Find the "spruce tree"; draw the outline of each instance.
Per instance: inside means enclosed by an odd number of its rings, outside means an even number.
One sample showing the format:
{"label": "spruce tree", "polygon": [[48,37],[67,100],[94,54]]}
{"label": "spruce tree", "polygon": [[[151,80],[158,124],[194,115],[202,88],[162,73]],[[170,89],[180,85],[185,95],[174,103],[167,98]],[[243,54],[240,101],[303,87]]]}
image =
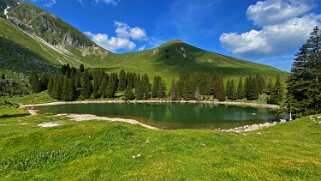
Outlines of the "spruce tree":
{"label": "spruce tree", "polygon": [[244,91],[242,78],[240,78],[239,81],[237,91],[237,98],[240,99],[244,99]]}
{"label": "spruce tree", "polygon": [[136,80],[135,83],[136,81],[135,86],[135,98],[139,100],[140,100],[144,99],[143,87],[141,79],[141,77],[142,76],[138,75]]}
{"label": "spruce tree", "polygon": [[145,73],[142,77],[141,84],[142,82],[142,87],[143,99],[146,100],[150,99],[151,95],[150,93],[151,91],[151,85],[149,81],[148,75],[146,74]]}
{"label": "spruce tree", "polygon": [[59,76],[55,78],[54,82],[53,97],[54,98],[58,100],[60,100],[62,97],[61,98],[62,94],[62,88],[63,80],[63,76]]}
{"label": "spruce tree", "polygon": [[256,80],[256,78],[252,76],[250,76],[246,78],[245,85],[245,95],[248,101],[249,100],[257,100],[259,97],[259,92]]}
{"label": "spruce tree", "polygon": [[271,104],[281,104],[283,100],[284,93],[283,88],[281,82],[280,76],[278,74],[276,80],[276,81],[274,86],[270,97],[267,102]]}
{"label": "spruce tree", "polygon": [[135,97],[131,87],[129,86],[128,85],[125,89],[124,94],[124,100],[126,101],[135,99]]}
{"label": "spruce tree", "polygon": [[51,96],[53,96],[54,82],[54,77],[50,77],[49,79],[48,86],[48,94]]}
{"label": "spruce tree", "polygon": [[29,79],[29,82],[31,86],[31,88],[34,93],[38,93],[41,92],[41,85],[38,74],[36,73],[38,72],[32,72]]}
{"label": "spruce tree", "polygon": [[120,91],[124,91],[127,85],[127,81],[126,74],[124,70],[121,70],[119,74],[119,81],[118,90]]}
{"label": "spruce tree", "polygon": [[160,82],[161,84],[160,80],[161,81],[160,77],[156,76],[154,78],[152,90],[152,96],[151,94],[152,98],[154,98],[158,97],[158,91],[160,87]]}
{"label": "spruce tree", "polygon": [[161,98],[162,99],[166,97],[166,85],[165,81],[160,80],[160,83],[159,88],[157,92],[157,97]]}
{"label": "spruce tree", "polygon": [[224,101],[226,100],[226,96],[223,80],[220,76],[216,75],[215,74],[213,81],[213,94],[214,98],[219,100],[220,101]]}
{"label": "spruce tree", "polygon": [[92,84],[90,80],[90,76],[88,72],[86,71],[85,71],[82,78],[81,89],[81,97],[82,99],[86,99],[90,98],[92,91]]}
{"label": "spruce tree", "polygon": [[321,30],[317,27],[314,29],[306,43],[302,45],[299,52],[296,56],[295,61],[292,67],[291,71],[291,75],[288,81],[288,98],[287,102],[290,110],[291,109],[294,117],[300,117],[305,115],[316,114],[321,112],[321,52]]}
{"label": "spruce tree", "polygon": [[171,100],[175,101],[179,99],[179,96],[178,85],[175,80],[174,78],[172,81],[171,87],[169,92],[169,96],[171,99]]}

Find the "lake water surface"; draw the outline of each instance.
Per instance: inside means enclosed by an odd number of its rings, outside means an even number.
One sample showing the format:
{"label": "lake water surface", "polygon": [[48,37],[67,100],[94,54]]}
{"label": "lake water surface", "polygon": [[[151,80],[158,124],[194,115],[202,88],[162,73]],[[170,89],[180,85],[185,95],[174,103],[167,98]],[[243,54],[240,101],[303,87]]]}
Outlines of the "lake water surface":
{"label": "lake water surface", "polygon": [[165,129],[191,129],[196,128],[211,129],[215,129],[219,128],[224,129],[232,128],[252,124],[277,121],[276,110],[264,108],[247,107],[237,106],[215,105],[213,104],[165,103],[105,103],[103,104],[72,104],[35,107],[41,113],[52,113],[87,114],[91,114],[99,116],[114,117],[133,119],[152,126]]}

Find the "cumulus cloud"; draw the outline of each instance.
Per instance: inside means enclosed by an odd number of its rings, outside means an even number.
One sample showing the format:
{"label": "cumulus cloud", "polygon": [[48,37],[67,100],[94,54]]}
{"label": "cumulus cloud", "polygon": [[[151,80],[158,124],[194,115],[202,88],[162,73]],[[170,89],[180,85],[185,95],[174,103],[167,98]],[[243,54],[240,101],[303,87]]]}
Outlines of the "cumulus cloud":
{"label": "cumulus cloud", "polygon": [[137,45],[128,39],[119,37],[110,37],[106,34],[100,33],[96,34],[89,32],[85,32],[86,35],[90,38],[96,43],[102,47],[106,49],[114,52],[119,49],[131,50],[135,48],[136,46]]}
{"label": "cumulus cloud", "polygon": [[[132,50],[136,48],[136,44],[132,41],[137,40],[146,40],[147,36],[145,30],[141,28],[137,27],[132,28],[127,24],[122,22],[116,21],[115,20],[114,24],[116,28],[115,30],[116,36],[114,37],[110,37],[106,34],[102,33],[97,33],[97,34],[90,32],[85,32],[86,35],[96,43],[106,49],[115,52],[120,49],[127,50]],[[140,49],[142,48],[141,46]]]}
{"label": "cumulus cloud", "polygon": [[[280,18],[273,19],[272,16],[268,19],[256,18],[255,20],[253,17],[254,22],[258,24],[264,24],[260,30],[252,30],[248,32],[242,33],[223,33],[220,37],[220,41],[222,46],[234,54],[245,57],[259,57],[270,56],[283,55],[289,53],[298,49],[304,42],[308,37],[313,27],[321,24],[321,15],[311,14],[306,14],[300,17],[299,14],[301,15],[303,11],[300,13],[293,14],[290,16],[289,14]],[[249,7],[250,11],[253,11],[253,7],[259,4],[263,4],[269,2],[280,2],[279,0],[275,1],[266,0],[268,1],[261,1],[256,4]],[[289,10],[289,6],[283,5],[285,9],[285,12]],[[293,1],[284,0],[280,3],[288,3]],[[293,5],[298,5],[302,1],[295,1],[298,3]],[[262,8],[263,14],[266,8]],[[258,10],[257,9],[257,13],[260,14]]]}
{"label": "cumulus cloud", "polygon": [[311,1],[307,0],[267,0],[265,1],[259,1],[254,5],[249,6],[247,10],[247,15],[250,20],[253,20],[254,24],[262,26],[267,25],[277,24],[285,21],[292,18],[297,17],[304,14],[308,12],[312,9],[313,6]]}
{"label": "cumulus cloud", "polygon": [[109,5],[116,5],[121,1],[119,0],[96,0],[94,1],[96,4],[103,3]]}
{"label": "cumulus cloud", "polygon": [[131,27],[127,24],[122,22],[116,21],[114,23],[115,27],[116,25],[116,29],[115,31],[118,37],[129,38],[131,38],[135,40],[143,40],[147,38],[147,36],[145,30],[141,28],[137,27]]}
{"label": "cumulus cloud", "polygon": [[47,7],[51,7],[56,4],[56,0],[32,0],[35,2],[39,2],[43,4],[43,5]]}

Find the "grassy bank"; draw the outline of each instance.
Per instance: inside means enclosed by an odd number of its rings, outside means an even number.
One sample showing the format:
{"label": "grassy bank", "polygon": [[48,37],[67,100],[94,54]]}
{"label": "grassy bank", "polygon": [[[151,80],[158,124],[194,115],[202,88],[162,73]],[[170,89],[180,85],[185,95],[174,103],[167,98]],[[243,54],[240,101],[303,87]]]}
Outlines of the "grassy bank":
{"label": "grassy bank", "polygon": [[[12,113],[12,117],[0,117],[0,176],[1,180],[108,180],[112,179],[117,180],[149,180],[153,179],[164,180],[226,180],[284,180],[288,179],[299,180],[318,180],[321,176],[321,125],[316,124],[320,119],[313,120],[309,117],[270,128],[245,134],[223,133],[210,130],[184,130],[170,131],[162,130],[156,131],[147,129],[140,126],[121,123],[102,121],[75,122],[62,117],[55,117],[47,115],[16,117]],[[46,122],[52,122],[61,123],[59,127],[43,128],[36,125]]]}

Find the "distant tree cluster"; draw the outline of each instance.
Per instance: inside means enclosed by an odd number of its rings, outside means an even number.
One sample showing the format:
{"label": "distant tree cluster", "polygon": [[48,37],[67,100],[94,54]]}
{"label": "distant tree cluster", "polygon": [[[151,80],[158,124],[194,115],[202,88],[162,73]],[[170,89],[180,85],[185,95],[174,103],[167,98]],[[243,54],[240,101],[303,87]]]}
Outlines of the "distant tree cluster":
{"label": "distant tree cluster", "polygon": [[27,93],[27,92],[24,86],[23,86],[13,79],[8,78],[3,72],[1,75],[0,73],[0,97],[5,96],[9,96],[22,95]]}
{"label": "distant tree cluster", "polygon": [[[252,100],[257,100],[263,93],[271,94],[270,103],[277,104],[281,101],[283,95],[281,84],[279,77],[277,82],[274,86],[271,82],[267,84],[265,79],[259,75],[251,76],[247,77],[244,82],[241,78],[238,81],[231,79],[225,83],[223,78],[218,75],[214,75],[207,73],[185,74],[181,74],[177,80],[173,79],[171,87],[167,95],[165,80],[160,76],[155,76],[151,84],[148,74],[126,73],[123,69],[118,73],[106,73],[104,70],[96,69],[89,71],[82,65],[77,69],[68,65],[62,66],[60,75],[40,76],[36,73],[31,73],[30,80],[31,87],[34,92],[40,92],[44,90],[48,90],[48,94],[52,97],[59,100],[70,101],[82,99],[114,98],[121,95],[124,100],[133,100],[163,99],[167,98],[174,101],[187,100],[195,100],[200,101],[207,97],[211,97],[219,101],[243,99]],[[273,87],[269,89],[269,84]],[[280,88],[277,90],[276,86]]]}
{"label": "distant tree cluster", "polygon": [[54,75],[40,76],[34,71],[30,76],[30,81],[31,88],[35,93],[47,90],[50,96],[58,100],[71,101],[79,99],[87,99],[91,98],[95,99],[102,98],[115,98],[117,92],[125,91],[123,98],[126,100],[138,99],[139,100],[154,98],[165,98],[166,96],[165,81],[160,77],[155,77],[154,82],[153,91],[147,74],[142,74],[144,75],[129,72],[127,73],[121,69],[120,74],[114,73],[109,74],[99,68],[91,71],[85,70],[84,66],[80,65],[79,70],[67,64],[62,66],[60,75]]}
{"label": "distant tree cluster", "polygon": [[[173,80],[169,95],[172,100],[202,100],[204,96],[213,96],[213,98],[219,100],[219,101],[243,99],[252,100],[257,100],[261,94],[266,94],[271,95],[269,99],[274,100],[268,102],[275,104],[279,104],[283,99],[283,91],[281,90],[279,92],[275,91],[272,93],[273,90],[278,88],[282,89],[281,82],[278,75],[277,82],[274,86],[270,80],[269,84],[273,85],[271,89],[268,87],[267,82],[263,77],[259,75],[246,77],[245,82],[240,78],[237,83],[234,79],[227,80],[226,84],[224,84],[224,80],[221,76],[217,75],[213,75],[206,73],[201,73],[199,74],[183,74],[179,77],[178,81]],[[277,94],[272,96],[271,94]],[[273,98],[275,97],[279,99]]]}
{"label": "distant tree cluster", "polygon": [[321,113],[321,31],[319,27],[315,27],[309,38],[306,43],[302,45],[299,52],[296,56],[295,61],[292,67],[291,75],[288,81],[288,88],[287,102],[288,108],[292,111],[294,117],[301,117],[307,115],[316,114]]}

